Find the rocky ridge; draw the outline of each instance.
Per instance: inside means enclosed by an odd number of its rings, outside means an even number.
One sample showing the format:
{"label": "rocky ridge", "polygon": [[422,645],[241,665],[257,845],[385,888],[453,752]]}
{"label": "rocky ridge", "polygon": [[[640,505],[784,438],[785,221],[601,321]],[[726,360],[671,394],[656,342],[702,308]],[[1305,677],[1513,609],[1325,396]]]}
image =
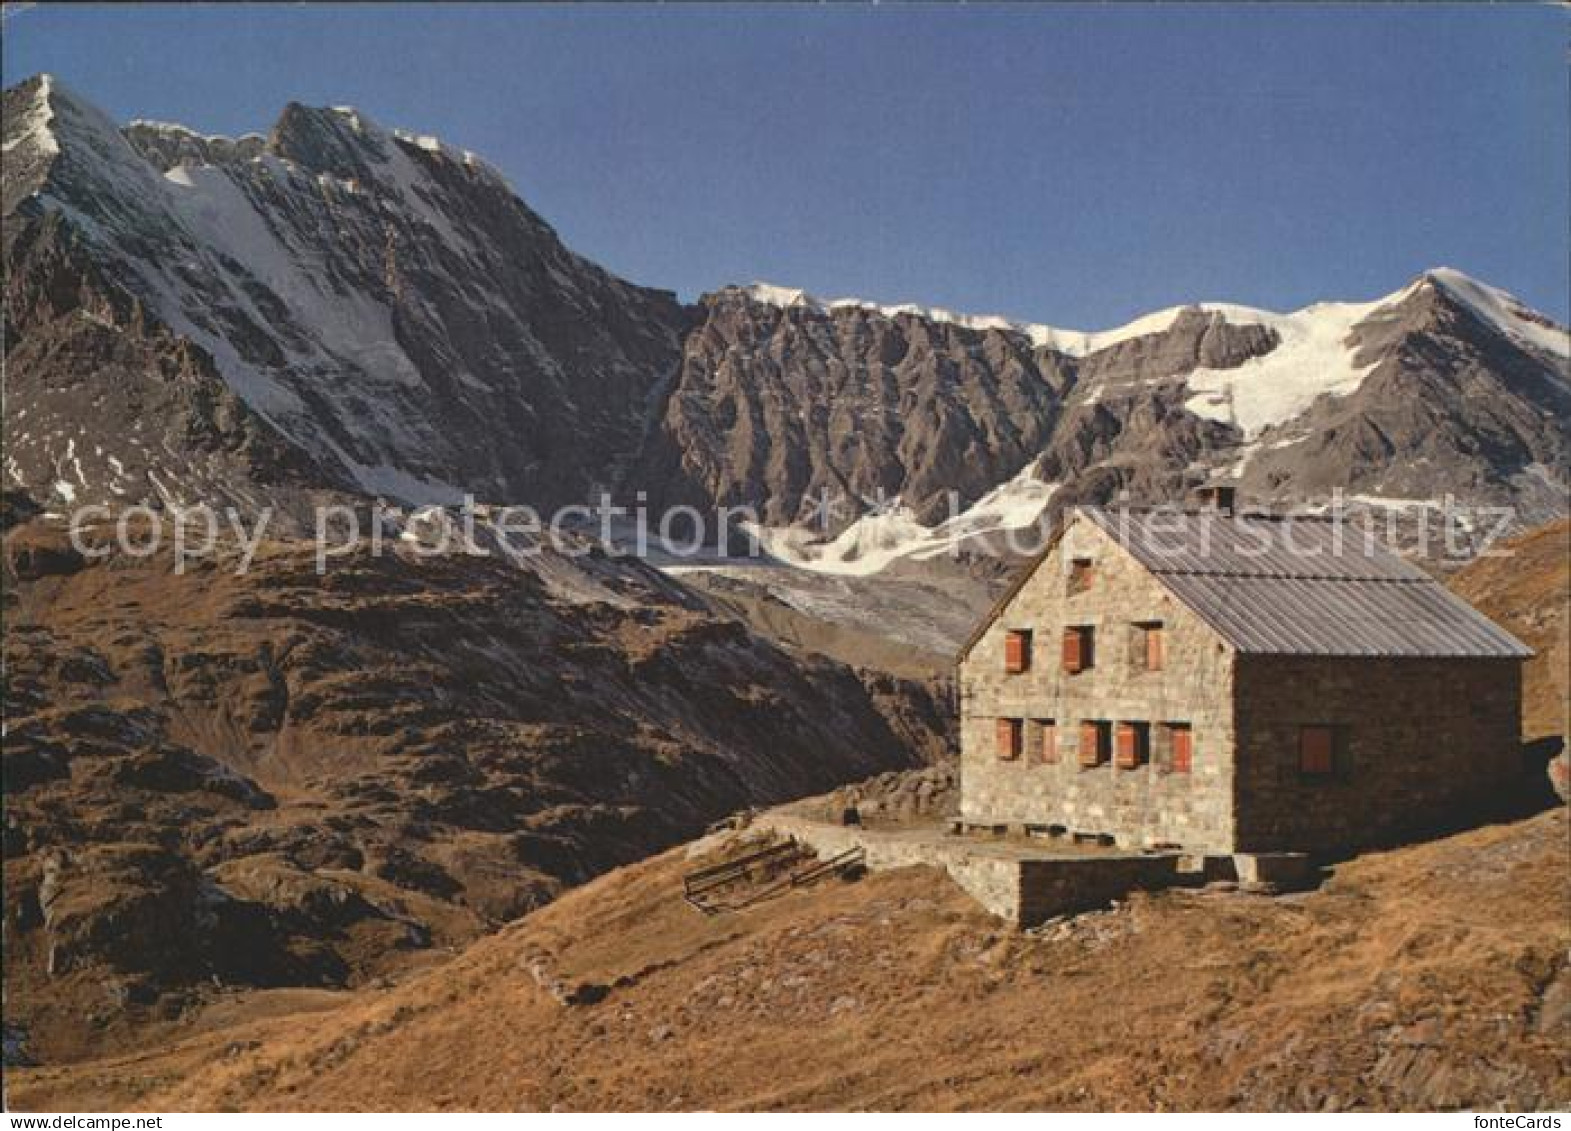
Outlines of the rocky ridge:
{"label": "rocky ridge", "polygon": [[1566,330],[1503,292],[1442,267],[1370,303],[1323,303],[1287,315],[1213,302],[1174,307],[1100,334],[853,299],[827,303],[778,286],[722,287],[688,308],[668,293],[625,283],[571,252],[483,160],[436,140],[384,129],[354,109],[287,106],[266,136],[208,137],[178,126],[137,121],[123,129],[47,75],[6,91],[5,243],[8,374],[6,483],[41,506],[211,500],[299,513],[320,494],[380,495],[412,504],[478,499],[549,508],[611,492],[624,502],[751,507],[766,533],[803,525],[805,541],[767,543],[791,564],[870,571],[987,529],[1024,525],[1075,501],[1174,502],[1198,479],[1233,477],[1254,501],[1282,505],[1323,502],[1335,490],[1380,508],[1414,513],[1447,493],[1466,506],[1512,506],[1522,528],[1565,514],[1571,466]]}

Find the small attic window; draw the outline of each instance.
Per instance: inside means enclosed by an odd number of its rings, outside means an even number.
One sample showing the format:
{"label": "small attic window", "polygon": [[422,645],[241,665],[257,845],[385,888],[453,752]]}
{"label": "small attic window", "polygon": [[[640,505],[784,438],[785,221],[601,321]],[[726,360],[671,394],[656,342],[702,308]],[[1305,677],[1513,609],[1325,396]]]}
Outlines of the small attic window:
{"label": "small attic window", "polygon": [[1095,574],[1093,561],[1089,558],[1075,558],[1071,560],[1068,578],[1068,593],[1072,596],[1089,590],[1093,583]]}

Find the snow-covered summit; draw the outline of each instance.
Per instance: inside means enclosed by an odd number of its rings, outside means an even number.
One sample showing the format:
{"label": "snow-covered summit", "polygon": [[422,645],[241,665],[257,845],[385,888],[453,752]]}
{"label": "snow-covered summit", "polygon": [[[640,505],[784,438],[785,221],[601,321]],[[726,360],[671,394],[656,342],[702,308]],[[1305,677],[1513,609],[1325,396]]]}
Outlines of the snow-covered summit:
{"label": "snow-covered summit", "polygon": [[1439,287],[1484,319],[1515,339],[1562,358],[1571,357],[1571,341],[1567,329],[1535,311],[1513,295],[1501,289],[1479,281],[1454,268],[1438,267],[1425,273],[1422,279]]}
{"label": "snow-covered summit", "polygon": [[943,308],[911,303],[888,305],[854,297],[831,300],[820,299],[804,290],[760,282],[733,289],[758,302],[782,308],[802,307],[826,314],[845,309],[861,309],[892,318],[910,316],[975,330],[995,330],[1022,334],[1035,346],[1048,348],[1077,359],[1139,337],[1166,332],[1186,312],[1218,314],[1233,324],[1273,326],[1320,311],[1319,306],[1286,315],[1235,303],[1201,302],[1172,306],[1144,314],[1116,327],[1097,331],[1079,330],[991,315],[968,315]]}

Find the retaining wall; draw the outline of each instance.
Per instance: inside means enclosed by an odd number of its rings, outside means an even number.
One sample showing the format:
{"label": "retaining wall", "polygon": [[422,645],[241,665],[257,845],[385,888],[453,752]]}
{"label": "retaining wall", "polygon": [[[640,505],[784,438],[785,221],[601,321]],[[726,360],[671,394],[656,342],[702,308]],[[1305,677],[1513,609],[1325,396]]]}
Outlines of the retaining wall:
{"label": "retaining wall", "polygon": [[1189,881],[1179,870],[1180,859],[1176,854],[1059,855],[924,832],[883,832],[852,826],[836,826],[782,813],[768,813],[758,816],[754,825],[791,837],[811,847],[823,859],[859,846],[864,850],[866,865],[872,871],[920,865],[940,867],[987,911],[1020,927],[1032,927],[1056,915],[1074,913],[1102,906],[1137,889],[1153,890]]}

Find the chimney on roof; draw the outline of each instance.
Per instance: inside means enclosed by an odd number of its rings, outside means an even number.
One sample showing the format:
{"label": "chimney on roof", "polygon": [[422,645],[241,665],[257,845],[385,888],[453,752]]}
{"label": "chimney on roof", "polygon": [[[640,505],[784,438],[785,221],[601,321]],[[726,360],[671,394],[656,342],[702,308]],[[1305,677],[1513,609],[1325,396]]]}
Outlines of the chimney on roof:
{"label": "chimney on roof", "polygon": [[1221,484],[1208,484],[1198,487],[1195,493],[1196,501],[1202,509],[1228,515],[1234,513],[1236,497],[1236,486]]}

